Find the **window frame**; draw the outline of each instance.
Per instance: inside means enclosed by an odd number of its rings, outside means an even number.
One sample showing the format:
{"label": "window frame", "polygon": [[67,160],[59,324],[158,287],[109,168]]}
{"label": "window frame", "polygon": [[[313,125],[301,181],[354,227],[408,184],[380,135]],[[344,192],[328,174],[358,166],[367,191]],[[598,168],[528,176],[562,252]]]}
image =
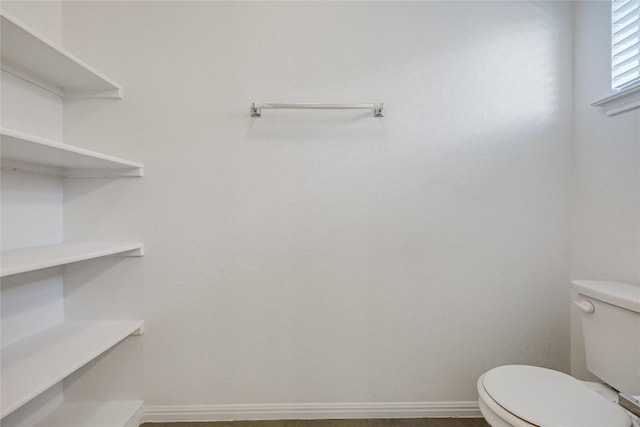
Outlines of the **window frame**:
{"label": "window frame", "polygon": [[[614,76],[615,70],[614,61],[617,57],[614,54],[614,44],[613,40],[615,33],[613,25],[614,25],[614,8],[613,10],[615,0],[609,0],[611,25],[609,33],[611,38],[610,41],[610,60],[609,64],[610,74],[610,81],[609,85],[613,94],[590,104],[595,107],[599,107],[603,109],[607,115],[611,116],[619,114],[633,109],[640,108],[640,76],[619,86],[614,86]],[[634,10],[640,15],[640,7]]]}

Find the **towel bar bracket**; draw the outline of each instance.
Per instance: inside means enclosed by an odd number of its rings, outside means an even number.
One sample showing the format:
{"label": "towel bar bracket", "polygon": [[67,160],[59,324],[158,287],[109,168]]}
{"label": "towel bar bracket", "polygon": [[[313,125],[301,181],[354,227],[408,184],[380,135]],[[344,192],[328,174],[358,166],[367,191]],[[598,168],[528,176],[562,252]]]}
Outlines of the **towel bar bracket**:
{"label": "towel bar bracket", "polygon": [[251,114],[251,117],[262,117],[261,109],[257,108],[255,104],[256,103],[253,103],[250,110]]}

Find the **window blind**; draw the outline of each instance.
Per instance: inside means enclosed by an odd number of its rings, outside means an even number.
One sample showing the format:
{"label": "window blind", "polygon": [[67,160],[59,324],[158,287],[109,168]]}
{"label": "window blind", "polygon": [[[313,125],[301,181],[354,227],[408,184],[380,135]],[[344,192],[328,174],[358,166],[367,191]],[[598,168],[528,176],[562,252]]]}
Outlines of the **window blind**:
{"label": "window blind", "polygon": [[640,0],[611,0],[612,28],[611,49],[612,59],[612,71],[611,80],[613,89],[621,89],[640,82]]}

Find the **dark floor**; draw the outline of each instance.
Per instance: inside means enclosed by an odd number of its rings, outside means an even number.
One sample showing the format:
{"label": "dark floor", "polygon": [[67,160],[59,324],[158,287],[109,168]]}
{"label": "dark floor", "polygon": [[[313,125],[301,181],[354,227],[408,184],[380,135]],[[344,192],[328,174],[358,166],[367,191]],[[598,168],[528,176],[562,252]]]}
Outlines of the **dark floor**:
{"label": "dark floor", "polygon": [[285,420],[251,421],[215,422],[187,422],[153,423],[145,423],[140,427],[490,427],[483,419],[475,418],[421,418],[419,419],[357,419],[335,420]]}

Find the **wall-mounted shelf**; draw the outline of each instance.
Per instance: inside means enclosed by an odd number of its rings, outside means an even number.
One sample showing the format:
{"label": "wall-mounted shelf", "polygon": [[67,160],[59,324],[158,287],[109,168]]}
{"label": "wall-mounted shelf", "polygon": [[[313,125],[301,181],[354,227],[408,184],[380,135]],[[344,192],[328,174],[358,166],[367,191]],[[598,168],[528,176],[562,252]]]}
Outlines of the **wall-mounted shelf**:
{"label": "wall-mounted shelf", "polygon": [[2,372],[1,383],[2,394],[0,398],[1,418],[5,416],[57,383],[130,335],[142,330],[143,321],[108,321],[106,322],[64,322],[48,329],[3,348],[1,355],[1,368]]}
{"label": "wall-mounted shelf", "polygon": [[27,134],[10,129],[0,129],[1,142],[0,154],[2,158],[2,168],[7,169],[42,174],[71,177],[122,177],[129,176],[138,177],[143,176],[143,164],[96,152]]}
{"label": "wall-mounted shelf", "polygon": [[[101,230],[114,225],[113,232],[105,235],[119,235],[125,242],[87,241],[0,251],[0,278],[107,256],[139,256],[143,254],[143,244],[120,234],[122,224],[133,219],[135,207],[126,205],[132,190],[124,182],[67,180],[62,184],[57,177],[100,178],[143,177],[143,164],[65,144],[41,136],[57,138],[64,133],[61,113],[65,101],[79,99],[122,98],[122,86],[4,11],[0,11],[0,66],[7,90],[2,97],[4,123],[22,124],[15,129],[0,129],[0,165],[4,176],[10,175],[3,186],[3,225],[18,228],[2,243],[8,248],[45,244],[55,236],[87,235],[76,231],[85,225],[100,221]],[[49,279],[41,282],[36,275],[13,276],[21,283],[2,287],[2,299],[11,309],[2,312],[9,332],[0,344],[0,424],[22,427],[138,427],[143,400],[116,400],[142,397],[138,391],[127,390],[131,383],[131,375],[140,375],[139,359],[125,356],[141,352],[139,346],[123,347],[125,360],[104,353],[132,335],[142,334],[143,324],[141,317],[136,295],[120,291],[141,285],[139,276],[125,274],[134,263],[112,268],[110,274],[85,276],[62,268],[53,270]],[[111,199],[106,204],[100,195],[105,183],[126,197]],[[48,11],[37,7],[22,11],[25,17],[44,17]],[[92,319],[74,320],[77,306]],[[83,200],[67,204],[78,190],[82,191]],[[91,270],[90,262],[73,265],[80,271]],[[75,372],[71,380],[81,392],[62,382]],[[107,369],[107,375],[94,377],[91,372]],[[89,362],[102,355],[100,365],[93,367]],[[23,133],[23,124],[39,137]],[[76,286],[83,286],[83,293],[69,292]],[[103,300],[105,288],[114,298]],[[87,394],[98,401],[81,401]],[[28,173],[45,175],[34,180]],[[74,217],[85,221],[79,227]]]}
{"label": "wall-mounted shelf", "polygon": [[0,273],[1,277],[57,266],[63,265],[95,258],[113,255],[130,256],[142,256],[144,243],[136,242],[76,242],[30,248],[1,251],[2,263]]}
{"label": "wall-mounted shelf", "polygon": [[0,18],[2,69],[44,88],[59,94],[64,97],[77,98],[103,97],[114,98],[122,98],[122,88],[117,84],[68,52],[41,36],[19,21],[3,12]]}
{"label": "wall-mounted shelf", "polygon": [[136,420],[143,403],[141,400],[118,400],[99,402],[92,401],[84,402],[66,402],[59,407],[44,419],[31,426],[32,427],[121,427],[138,426]]}

